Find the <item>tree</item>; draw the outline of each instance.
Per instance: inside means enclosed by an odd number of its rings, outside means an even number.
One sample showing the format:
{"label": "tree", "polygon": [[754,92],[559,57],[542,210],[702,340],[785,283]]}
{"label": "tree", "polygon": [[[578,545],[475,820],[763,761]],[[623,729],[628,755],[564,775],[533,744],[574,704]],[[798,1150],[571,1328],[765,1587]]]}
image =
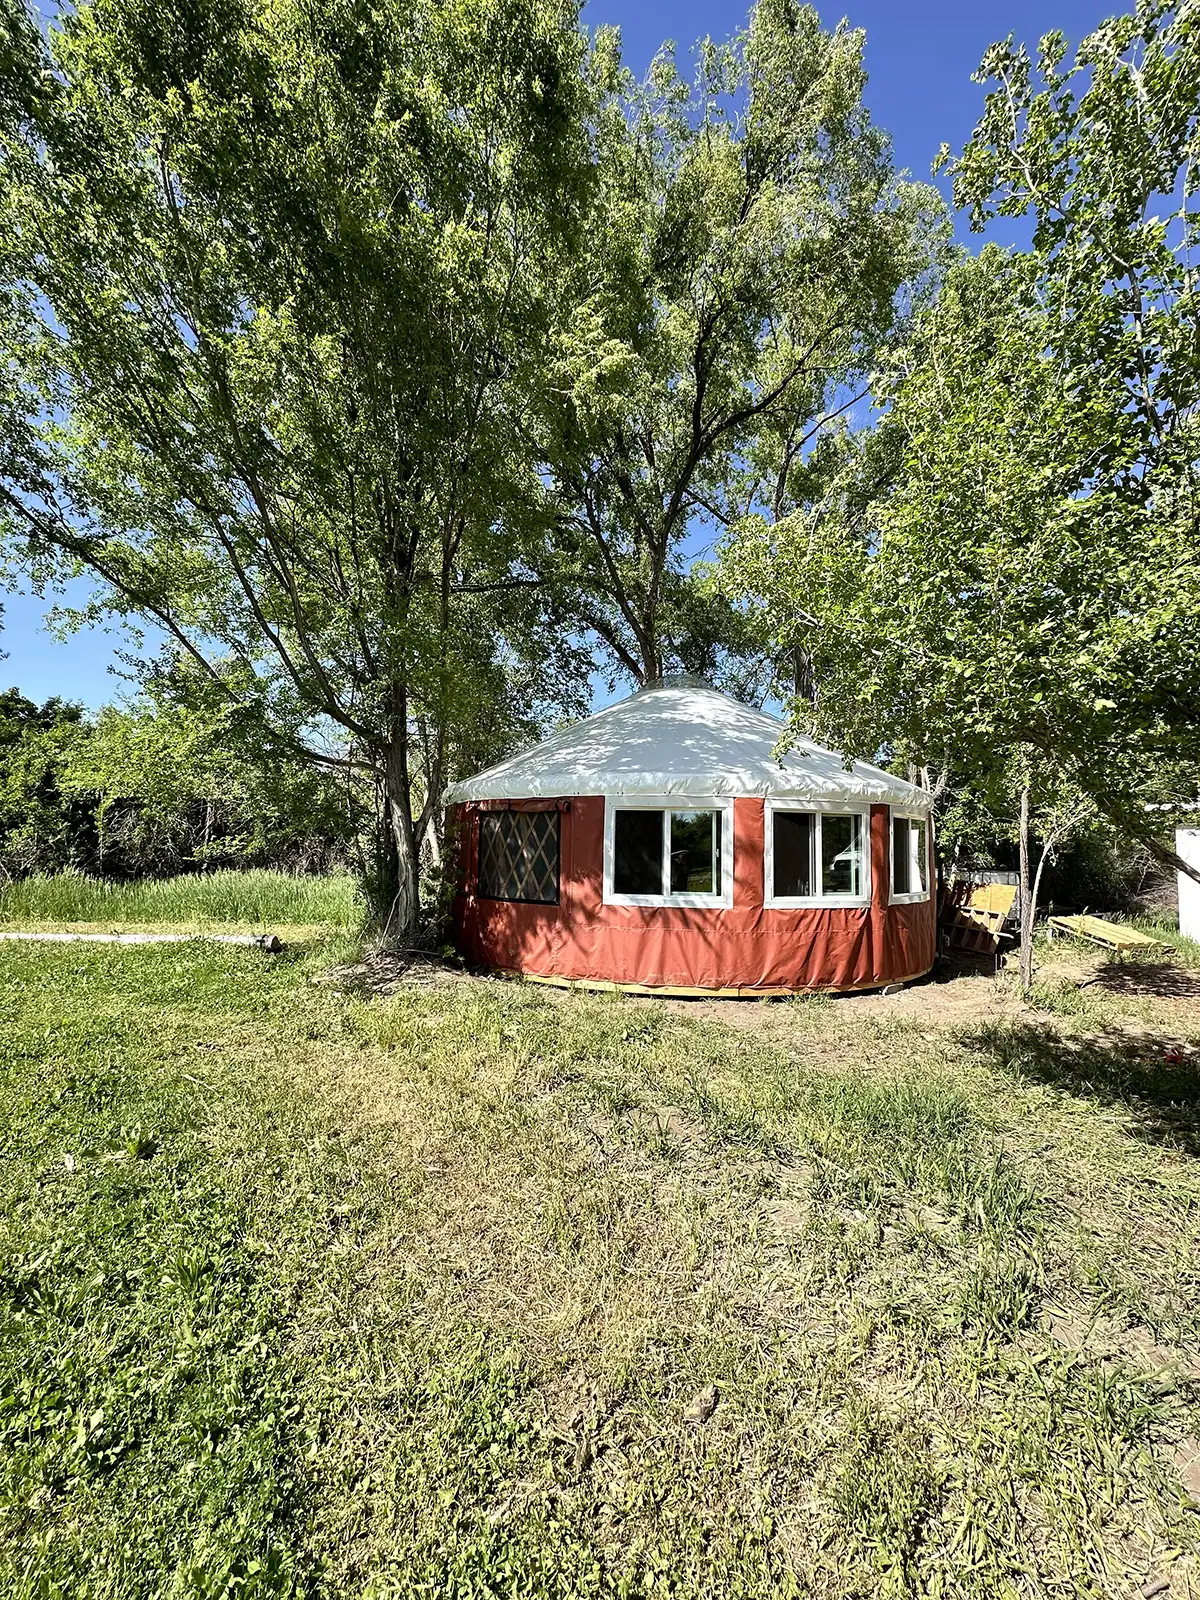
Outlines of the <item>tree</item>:
{"label": "tree", "polygon": [[4,0],[4,88],[0,96],[0,251],[3,257],[0,501],[13,555],[41,582],[83,569],[99,584],[97,605],[154,620],[238,710],[251,711],[308,761],[356,772],[379,796],[382,828],[372,902],[379,921],[404,938],[417,917],[419,858],[445,780],[451,735],[539,626],[539,582],[528,558],[542,532],[537,478],[519,427],[544,372],[540,357],[587,174],[580,36],[572,0],[384,0],[370,9],[333,0],[203,0],[197,5],[95,0],[62,17],[45,45],[19,0]]}
{"label": "tree", "polygon": [[[825,32],[814,9],[786,0],[758,0],[747,30],[725,45],[701,44],[694,83],[686,82],[665,48],[640,86],[620,67],[615,37],[602,29],[592,63],[599,103],[597,188],[583,252],[569,284],[575,314],[558,344],[540,432],[561,509],[557,544],[558,576],[575,591],[578,617],[604,647],[618,674],[643,683],[674,667],[702,670],[721,654],[718,605],[687,570],[688,539],[698,520],[726,526],[747,488],[745,462],[763,433],[780,439],[789,460],[861,391],[880,342],[896,322],[901,290],[927,268],[942,222],[935,191],[897,178],[887,137],[872,125],[863,104],[862,34],[843,25]],[[721,632],[737,652],[746,622],[727,607]]]}
{"label": "tree", "polygon": [[348,861],[356,831],[355,796],[332,772],[302,760],[273,740],[257,741],[237,721],[237,712],[226,702],[199,708],[146,694],[125,705],[103,706],[88,726],[87,735],[68,751],[57,781],[62,792],[91,811],[97,848],[88,869],[106,877],[155,876],[215,867],[260,865],[310,870]]}
{"label": "tree", "polygon": [[224,865],[311,868],[349,860],[359,795],[339,781],[340,776],[299,759],[217,696],[194,705],[172,692],[186,671],[151,679],[148,690],[123,705],[107,705],[93,716],[55,696],[39,706],[14,689],[0,694],[0,871],[15,877],[66,869],[115,878],[154,876]]}
{"label": "tree", "polygon": [[[1193,5],[1151,0],[1129,15],[1109,20],[1083,41],[1069,66],[1065,39],[1057,31],[1041,39],[1037,65],[1010,40],[989,50],[977,76],[995,84],[976,132],[960,159],[949,163],[958,203],[970,208],[973,227],[982,228],[992,215],[1032,216],[1035,228],[1030,258],[1051,349],[1072,403],[1095,412],[1098,436],[1093,456],[1077,463],[1071,492],[1087,506],[1080,525],[1095,546],[1097,572],[1127,640],[1112,687],[1117,705],[1082,702],[1086,727],[1072,729],[1070,757],[1082,783],[1106,813],[1171,866],[1185,866],[1156,840],[1126,798],[1150,764],[1200,766],[1192,668],[1200,632],[1200,504],[1197,497],[1200,355],[1196,334],[1200,281],[1192,257],[1200,216],[1196,162],[1200,149],[1200,16]],[[1112,721],[1087,714],[1113,711]]]}
{"label": "tree", "polygon": [[1158,772],[1171,771],[1193,795],[1200,754],[1193,671],[1200,643],[1200,544],[1195,485],[1200,352],[1195,339],[1197,278],[1188,253],[1196,226],[1194,168],[1200,119],[1200,43],[1195,9],[1154,4],[1096,30],[1065,72],[1061,37],[1043,40],[1038,93],[1028,57],[1009,43],[989,51],[981,75],[998,81],[969,149],[953,166],[957,196],[981,226],[992,213],[1036,215],[1031,249],[962,260],[875,387],[881,420],[789,519],[745,525],[730,564],[735,583],[777,611],[803,603],[821,622],[810,634],[820,693],[803,718],[856,753],[889,743],[902,759],[986,777],[999,763],[1024,761],[1091,799],[1102,813],[1166,865],[1182,866],[1138,801]]}
{"label": "tree", "polygon": [[68,867],[86,867],[95,856],[97,832],[91,806],[74,795],[62,780],[64,769],[87,735],[81,707],[53,696],[40,706],[13,688],[0,694],[0,871],[13,876]]}
{"label": "tree", "polygon": [[1015,846],[1018,869],[1019,983],[1026,993],[1032,985],[1034,961],[1034,928],[1046,870],[1061,853],[1098,832],[1096,806],[1058,770],[1025,746],[1014,751],[998,750],[990,772],[972,771],[964,782],[956,773],[942,772],[937,835],[942,857],[958,865],[963,858]]}

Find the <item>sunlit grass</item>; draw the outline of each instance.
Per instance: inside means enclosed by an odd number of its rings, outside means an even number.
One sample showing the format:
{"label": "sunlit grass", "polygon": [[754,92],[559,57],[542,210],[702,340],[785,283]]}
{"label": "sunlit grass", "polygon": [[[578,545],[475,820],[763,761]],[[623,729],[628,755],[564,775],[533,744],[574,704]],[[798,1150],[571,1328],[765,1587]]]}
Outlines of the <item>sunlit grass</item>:
{"label": "sunlit grass", "polygon": [[[735,1027],[651,1003],[455,977],[384,1001],[311,984],[322,957],[202,947],[0,947],[0,1591],[18,1600],[79,1593],[101,1600],[183,1596],[696,1600],[700,1597],[1126,1595],[1167,1569],[1182,1595],[1200,1579],[1193,1559],[1200,1519],[1187,1505],[1173,1455],[1200,1427],[1186,1369],[1199,1336],[1200,1184],[1170,1075],[1181,1070],[1024,1022],[958,1033],[873,1012],[869,1000],[763,1009],[763,1028]],[[712,1385],[718,1394],[708,1421],[688,1423],[688,1407]]]}
{"label": "sunlit grass", "polygon": [[1171,947],[1177,960],[1189,966],[1200,966],[1200,941],[1182,935],[1179,931],[1177,917],[1164,915],[1154,916],[1139,916],[1128,919],[1133,927],[1161,940]]}
{"label": "sunlit grass", "polygon": [[356,926],[362,915],[355,882],[348,874],[302,876],[264,869],[224,870],[165,879],[118,883],[69,872],[27,878],[0,886],[0,922],[13,925],[52,927],[65,925],[201,927],[220,924],[268,930],[279,925],[322,925],[341,930]]}

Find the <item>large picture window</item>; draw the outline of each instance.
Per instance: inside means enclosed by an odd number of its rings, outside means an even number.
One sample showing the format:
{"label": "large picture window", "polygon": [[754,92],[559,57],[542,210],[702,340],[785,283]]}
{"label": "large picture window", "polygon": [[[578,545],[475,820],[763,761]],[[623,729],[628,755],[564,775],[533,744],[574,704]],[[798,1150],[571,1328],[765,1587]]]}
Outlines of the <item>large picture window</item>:
{"label": "large picture window", "polygon": [[892,813],[891,834],[891,901],[915,901],[927,898],[929,893],[928,828],[925,819]]}
{"label": "large picture window", "polygon": [[605,899],[611,903],[662,905],[728,906],[731,902],[731,812],[727,803],[667,804],[625,804],[611,799],[606,806]]}
{"label": "large picture window", "polygon": [[559,816],[557,810],[547,811],[489,811],[480,816],[478,892],[482,898],[537,903],[557,903],[559,896]]}
{"label": "large picture window", "polygon": [[859,812],[807,809],[790,804],[769,802],[766,810],[765,903],[769,906],[864,904],[869,898],[868,828],[866,814]]}

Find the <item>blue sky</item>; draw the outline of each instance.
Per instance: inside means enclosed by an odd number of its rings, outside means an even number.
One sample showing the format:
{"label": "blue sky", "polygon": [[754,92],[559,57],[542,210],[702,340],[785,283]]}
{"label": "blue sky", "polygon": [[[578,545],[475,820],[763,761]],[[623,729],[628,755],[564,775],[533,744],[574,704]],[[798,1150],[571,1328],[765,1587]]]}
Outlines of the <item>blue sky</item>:
{"label": "blue sky", "polygon": [[[958,149],[968,138],[982,107],[983,90],[970,79],[987,45],[1010,33],[1032,45],[1049,29],[1061,29],[1073,43],[1113,12],[1132,8],[1094,0],[998,0],[981,5],[970,0],[864,0],[845,9],[851,23],[866,30],[867,101],[874,119],[892,134],[898,163],[923,178],[943,140]],[[34,700],[58,694],[95,706],[120,694],[125,685],[109,673],[116,651],[130,646],[118,630],[86,629],[64,643],[53,640],[41,625],[46,603],[28,594],[0,595],[5,614],[0,619],[0,683],[17,685]],[[621,26],[626,61],[642,72],[662,40],[673,39],[682,52],[704,35],[722,39],[744,23],[747,8],[730,0],[667,0],[653,5],[633,0],[587,0],[584,16],[590,27],[606,22]],[[836,21],[840,8],[821,8],[826,22]],[[82,601],[87,589],[78,584],[67,600]]]}

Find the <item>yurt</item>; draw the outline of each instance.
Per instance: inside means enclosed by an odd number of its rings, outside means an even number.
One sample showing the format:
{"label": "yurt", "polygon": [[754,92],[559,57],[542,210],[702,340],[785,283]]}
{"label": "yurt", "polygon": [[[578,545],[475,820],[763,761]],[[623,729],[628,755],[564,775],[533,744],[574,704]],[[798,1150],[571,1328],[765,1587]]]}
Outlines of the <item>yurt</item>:
{"label": "yurt", "polygon": [[873,764],[852,762],[806,739],[775,755],[785,728],[779,720],[698,682],[683,680],[646,688],[446,791],[459,875],[452,919],[460,953],[477,965],[547,981],[670,993],[752,994],[874,988],[926,974],[936,954],[928,795]]}

